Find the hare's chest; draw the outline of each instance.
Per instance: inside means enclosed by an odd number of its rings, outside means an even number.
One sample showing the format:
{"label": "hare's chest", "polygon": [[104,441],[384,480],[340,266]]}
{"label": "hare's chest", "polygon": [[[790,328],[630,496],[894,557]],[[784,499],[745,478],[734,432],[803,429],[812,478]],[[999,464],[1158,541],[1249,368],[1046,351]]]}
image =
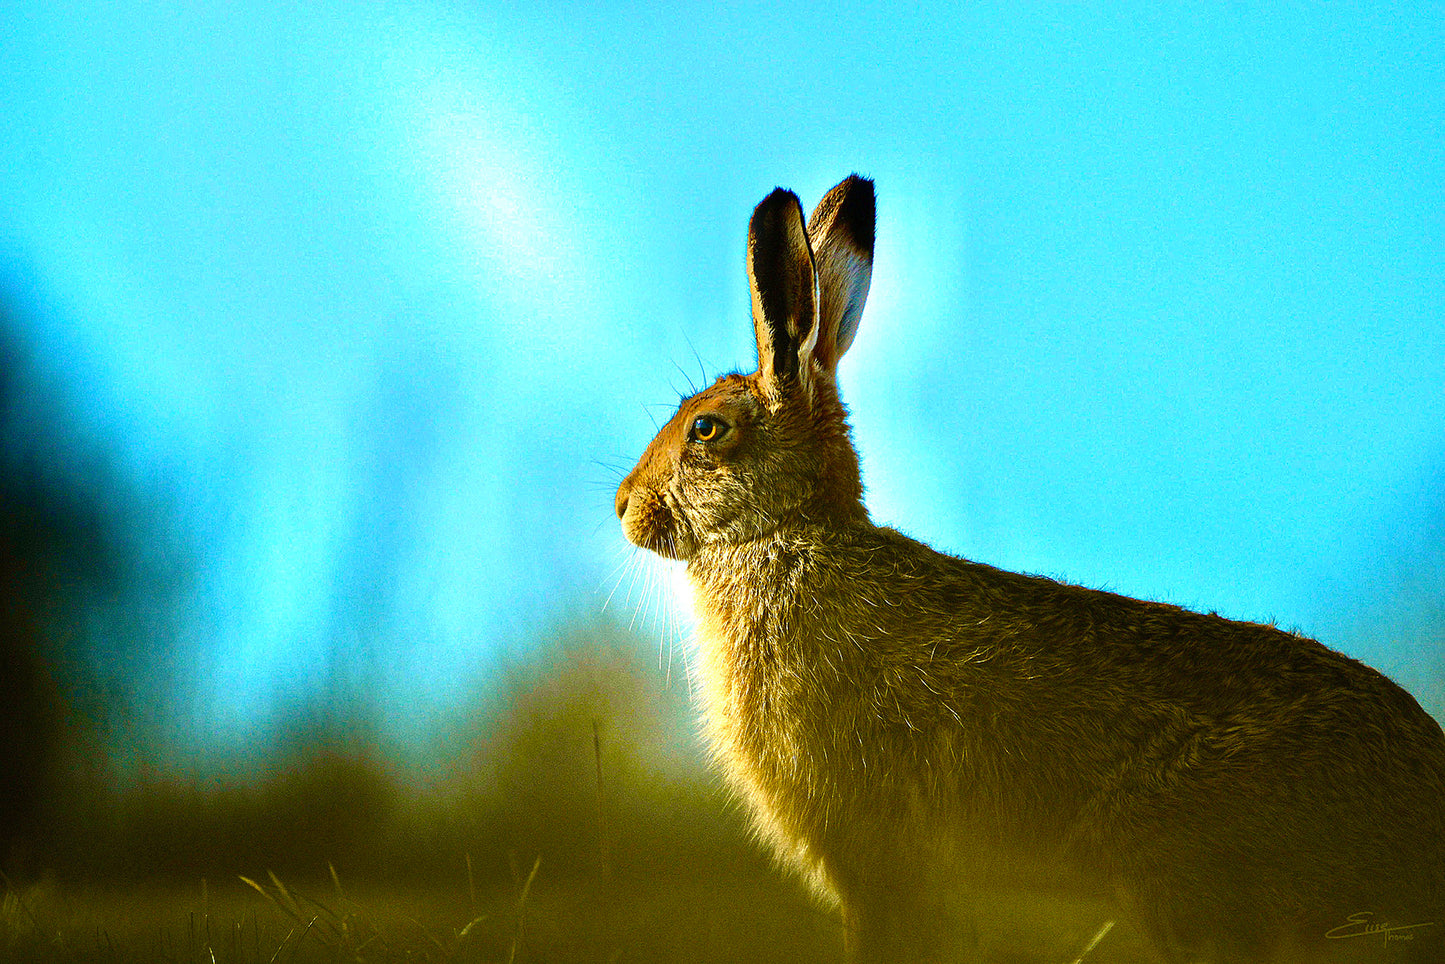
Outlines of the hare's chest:
{"label": "hare's chest", "polygon": [[704,623],[699,672],[707,729],[713,754],[735,783],[741,784],[748,794],[772,800],[795,796],[816,797],[827,782],[823,768],[838,755],[838,748],[830,745],[840,736],[829,724],[829,699],[813,668],[796,642],[773,635],[751,635]]}
{"label": "hare's chest", "polygon": [[812,844],[820,836],[827,813],[837,810],[839,801],[824,798],[838,790],[836,781],[828,779],[825,767],[830,753],[817,742],[817,707],[810,713],[799,698],[796,672],[787,669],[778,658],[767,658],[763,648],[725,635],[703,634],[699,672],[709,750],[735,792],[746,802],[761,835],[790,860],[812,872]]}
{"label": "hare's chest", "polygon": [[755,768],[792,752],[785,680],[787,673],[779,666],[770,641],[738,632],[735,626],[703,622],[699,674],[707,724],[714,750],[728,767]]}

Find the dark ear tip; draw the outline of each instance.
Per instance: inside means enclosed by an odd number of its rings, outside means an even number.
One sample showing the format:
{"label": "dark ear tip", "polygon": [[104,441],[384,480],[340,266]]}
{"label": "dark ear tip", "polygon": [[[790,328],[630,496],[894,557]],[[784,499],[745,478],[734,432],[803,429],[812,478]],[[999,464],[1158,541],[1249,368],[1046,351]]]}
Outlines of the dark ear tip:
{"label": "dark ear tip", "polygon": [[764,221],[770,221],[780,214],[786,215],[790,209],[799,213],[800,219],[802,210],[800,200],[794,192],[778,186],[762,200],[755,208],[751,223],[752,233],[756,234],[758,229]]}
{"label": "dark ear tip", "polygon": [[846,238],[859,253],[871,258],[873,251],[875,227],[875,198],[873,181],[853,173],[830,189],[818,205],[809,224],[809,231],[818,234],[833,232],[841,238]]}
{"label": "dark ear tip", "polygon": [[859,175],[856,172],[851,174],[842,182],[848,186],[847,190],[850,194],[857,192],[863,192],[871,200],[874,195],[874,181],[870,178],[866,178]]}
{"label": "dark ear tip", "polygon": [[851,174],[846,180],[838,216],[840,221],[850,226],[860,250],[871,255],[874,247],[876,219],[876,202],[873,180]]}

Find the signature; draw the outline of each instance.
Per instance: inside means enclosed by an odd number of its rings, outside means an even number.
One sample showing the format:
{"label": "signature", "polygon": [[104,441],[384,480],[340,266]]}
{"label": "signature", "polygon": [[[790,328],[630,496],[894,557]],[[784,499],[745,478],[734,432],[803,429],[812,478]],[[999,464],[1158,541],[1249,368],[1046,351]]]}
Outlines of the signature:
{"label": "signature", "polygon": [[1418,929],[1436,926],[1435,922],[1428,922],[1400,925],[1387,922],[1376,922],[1371,919],[1375,916],[1372,912],[1360,912],[1349,916],[1346,923],[1327,932],[1324,936],[1328,939],[1343,939],[1374,936],[1382,936],[1385,942],[1413,940]]}

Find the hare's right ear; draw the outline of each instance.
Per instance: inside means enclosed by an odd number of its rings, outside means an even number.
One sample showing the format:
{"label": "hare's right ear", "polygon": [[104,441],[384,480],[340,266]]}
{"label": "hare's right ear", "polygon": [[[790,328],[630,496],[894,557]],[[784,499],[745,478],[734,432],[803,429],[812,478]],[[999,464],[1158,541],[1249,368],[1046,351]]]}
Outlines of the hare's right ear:
{"label": "hare's right ear", "polygon": [[749,227],[747,264],[759,361],[759,373],[765,390],[776,399],[781,397],[787,383],[807,374],[799,352],[814,335],[816,312],[814,269],[801,204],[794,193],[778,187],[755,208]]}
{"label": "hare's right ear", "polygon": [[807,228],[813,251],[819,295],[818,330],[812,356],[830,375],[853,341],[870,286],[875,234],[875,195],[872,181],[852,175],[828,191],[815,210]]}

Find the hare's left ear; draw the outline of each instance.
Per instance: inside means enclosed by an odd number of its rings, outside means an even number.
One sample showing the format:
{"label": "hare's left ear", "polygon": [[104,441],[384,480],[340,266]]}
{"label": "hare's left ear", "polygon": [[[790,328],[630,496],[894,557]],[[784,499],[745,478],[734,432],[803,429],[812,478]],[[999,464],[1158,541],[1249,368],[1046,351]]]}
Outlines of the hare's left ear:
{"label": "hare's left ear", "polygon": [[875,201],[873,181],[851,175],[828,192],[817,206],[807,227],[814,257],[819,299],[818,320],[811,343],[804,350],[829,375],[834,374],[839,360],[853,342],[870,285],[875,235]]}
{"label": "hare's left ear", "polygon": [[778,187],[756,207],[749,226],[747,263],[759,360],[758,371],[766,392],[779,399],[794,379],[808,378],[806,358],[799,357],[805,343],[810,343],[816,334],[816,308],[814,270],[801,204],[795,194]]}

